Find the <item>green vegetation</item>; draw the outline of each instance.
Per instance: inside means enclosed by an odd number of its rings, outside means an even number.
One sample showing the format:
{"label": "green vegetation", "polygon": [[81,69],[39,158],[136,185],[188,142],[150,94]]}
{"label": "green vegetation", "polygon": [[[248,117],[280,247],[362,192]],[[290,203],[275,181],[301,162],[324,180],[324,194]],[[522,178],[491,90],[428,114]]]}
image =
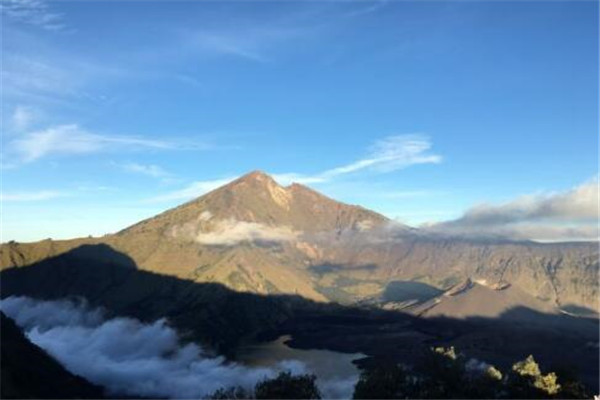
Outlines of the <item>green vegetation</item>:
{"label": "green vegetation", "polygon": [[361,375],[356,385],[353,397],[356,399],[401,399],[412,398],[418,391],[416,380],[412,379],[403,367],[395,365],[384,367],[379,367],[375,369],[364,371]]}
{"label": "green vegetation", "polygon": [[276,377],[272,379],[266,379],[257,383],[253,391],[246,390],[240,387],[221,388],[206,398],[216,400],[232,399],[236,400],[241,399],[320,399],[321,395],[316,385],[316,376],[308,374],[300,375],[293,375],[288,371],[283,371]]}
{"label": "green vegetation", "polygon": [[[452,348],[437,347],[431,349],[422,362],[410,369],[397,364],[379,365],[374,368],[363,370],[354,390],[353,399],[515,399],[585,399],[591,397],[590,393],[581,382],[576,379],[572,371],[543,373],[532,355],[521,361],[516,362],[508,373],[504,374],[496,367],[474,359],[469,359]],[[314,375],[293,375],[289,372],[283,372],[273,379],[266,379],[258,383],[253,390],[249,391],[239,387],[223,388],[210,395],[207,399],[319,399],[321,395],[316,385]]]}
{"label": "green vegetation", "polygon": [[518,398],[536,399],[561,398],[579,399],[590,398],[590,392],[571,374],[560,375],[554,372],[543,374],[532,355],[514,364],[508,374],[504,374],[494,366],[472,359],[468,359],[453,348],[438,347],[431,349],[421,364],[410,369],[397,365],[392,365],[363,371],[354,391],[354,399],[396,399],[419,398],[423,399],[446,398],[464,398],[479,399],[483,398],[502,399]]}
{"label": "green vegetation", "polygon": [[316,375],[293,375],[289,372],[281,372],[275,379],[267,380],[258,383],[255,388],[255,393],[256,399],[320,399],[321,395],[315,383]]}

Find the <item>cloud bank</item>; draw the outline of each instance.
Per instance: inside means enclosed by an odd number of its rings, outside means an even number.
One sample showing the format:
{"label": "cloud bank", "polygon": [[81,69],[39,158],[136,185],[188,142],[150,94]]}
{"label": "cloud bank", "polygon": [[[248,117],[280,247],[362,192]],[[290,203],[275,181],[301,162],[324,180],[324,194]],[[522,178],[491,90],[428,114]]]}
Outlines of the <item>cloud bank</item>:
{"label": "cloud bank", "polygon": [[232,246],[244,242],[275,243],[295,240],[299,234],[288,227],[282,226],[273,227],[254,222],[240,221],[232,218],[223,220],[217,222],[210,232],[201,232],[196,235],[195,240],[200,243],[205,245]]}
{"label": "cloud bank", "polygon": [[[266,377],[272,378],[284,369],[296,373],[307,373],[305,364],[295,360],[283,361],[270,368],[247,367],[240,364],[227,362],[223,357],[208,357],[197,344],[180,344],[177,332],[163,319],[147,324],[128,318],[107,319],[103,310],[88,308],[85,302],[57,301],[39,301],[25,297],[10,297],[0,302],[0,309],[16,321],[31,341],[47,351],[70,371],[106,388],[109,395],[140,396],[154,398],[201,398],[222,387],[239,386],[250,388]],[[344,380],[325,382],[324,392],[334,396],[341,388],[347,394],[354,384],[355,378],[351,383]]]}
{"label": "cloud bank", "polygon": [[468,210],[459,219],[425,226],[427,230],[444,233],[466,235],[484,235],[501,236],[516,239],[530,239],[544,241],[573,240],[598,240],[599,200],[599,182],[597,177],[587,182],[563,192],[522,196],[503,204],[483,204],[475,206]]}

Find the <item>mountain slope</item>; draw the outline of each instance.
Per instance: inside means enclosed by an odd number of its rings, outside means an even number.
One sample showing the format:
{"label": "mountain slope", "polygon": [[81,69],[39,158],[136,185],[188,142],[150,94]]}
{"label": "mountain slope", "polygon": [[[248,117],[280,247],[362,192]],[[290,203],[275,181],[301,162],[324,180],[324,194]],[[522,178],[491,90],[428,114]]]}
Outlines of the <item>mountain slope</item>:
{"label": "mountain slope", "polygon": [[597,243],[568,243],[542,244],[530,242],[489,241],[430,236],[393,222],[381,215],[357,206],[340,203],[301,185],[280,186],[269,176],[260,172],[253,172],[203,196],[111,235],[62,241],[45,241],[29,244],[11,243],[0,245],[0,268],[24,266],[68,251],[85,244],[105,244],[128,256],[139,269],[199,282],[219,282],[235,290],[266,294],[289,293],[320,301],[332,300],[351,302],[379,296],[396,281],[418,281],[443,291],[467,279],[485,280],[491,284],[508,283],[553,306],[574,306],[598,310],[598,275],[599,267]]}
{"label": "mountain slope", "polygon": [[34,399],[103,398],[102,388],[92,384],[80,377],[72,374],[43,350],[29,341],[17,326],[12,319],[7,317],[1,312],[1,327],[1,357],[2,361],[0,393],[2,399],[21,399],[30,398]]}

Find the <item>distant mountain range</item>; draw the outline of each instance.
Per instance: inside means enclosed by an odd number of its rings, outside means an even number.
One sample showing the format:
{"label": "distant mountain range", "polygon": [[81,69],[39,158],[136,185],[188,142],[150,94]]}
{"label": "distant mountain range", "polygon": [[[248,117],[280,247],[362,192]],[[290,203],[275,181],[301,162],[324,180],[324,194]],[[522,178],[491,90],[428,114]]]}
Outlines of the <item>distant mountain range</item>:
{"label": "distant mountain range", "polygon": [[[598,243],[552,243],[464,238],[434,235],[392,221],[382,215],[358,206],[342,204],[298,183],[283,187],[263,172],[252,172],[203,196],[113,234],[101,237],[54,241],[50,239],[34,243],[5,243],[0,246],[0,268],[4,270],[33,264],[65,253],[84,245],[106,245],[127,257],[112,256],[106,261],[117,265],[131,263],[138,269],[191,281],[220,283],[236,291],[264,294],[295,294],[319,302],[334,301],[349,304],[366,304],[430,314],[467,315],[490,312],[483,301],[458,302],[459,297],[445,296],[444,307],[434,303],[441,293],[467,285],[475,285],[476,298],[510,306],[522,303],[542,311],[594,314],[600,309],[598,280],[599,258]],[[107,254],[92,252],[85,257],[103,259]],[[473,293],[473,286],[466,291]]]}

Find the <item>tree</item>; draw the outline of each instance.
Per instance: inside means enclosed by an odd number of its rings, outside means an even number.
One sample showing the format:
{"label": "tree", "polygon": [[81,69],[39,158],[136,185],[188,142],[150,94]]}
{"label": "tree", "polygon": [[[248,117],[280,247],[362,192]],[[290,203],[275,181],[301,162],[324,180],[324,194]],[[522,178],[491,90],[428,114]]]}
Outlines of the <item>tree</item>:
{"label": "tree", "polygon": [[424,382],[422,386],[420,398],[466,398],[465,390],[467,387],[464,357],[456,353],[454,347],[445,348],[443,347],[437,347],[432,349],[425,357],[422,365],[420,369],[424,377]]}
{"label": "tree", "polygon": [[542,374],[539,366],[531,354],[526,359],[515,363],[512,367],[512,372],[508,381],[508,388],[511,397],[520,398],[546,398],[557,395],[561,389],[561,385],[557,381],[557,377],[555,373],[551,372],[545,375]]}
{"label": "tree", "polygon": [[414,377],[409,376],[404,368],[398,365],[383,367],[367,370],[362,372],[354,390],[353,399],[402,399],[415,397],[416,387]]}
{"label": "tree", "polygon": [[311,374],[299,375],[293,375],[289,372],[281,372],[275,379],[268,379],[258,383],[255,388],[255,399],[320,399],[321,396],[316,384],[316,376]]}

